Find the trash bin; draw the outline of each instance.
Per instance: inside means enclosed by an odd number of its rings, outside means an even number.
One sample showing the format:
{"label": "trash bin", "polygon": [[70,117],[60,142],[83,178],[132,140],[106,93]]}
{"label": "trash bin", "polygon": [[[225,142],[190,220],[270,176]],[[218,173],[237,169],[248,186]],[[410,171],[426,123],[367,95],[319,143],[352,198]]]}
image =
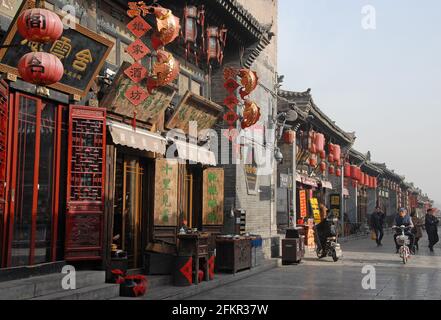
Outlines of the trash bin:
{"label": "trash bin", "polygon": [[305,250],[304,241],[304,236],[301,235],[301,230],[295,228],[291,228],[286,230],[286,238],[282,240],[282,264],[296,263],[300,263],[304,255]]}
{"label": "trash bin", "polygon": [[174,286],[183,287],[187,286],[191,286],[193,282],[193,260],[192,256],[176,256],[174,265],[173,274],[173,280]]}

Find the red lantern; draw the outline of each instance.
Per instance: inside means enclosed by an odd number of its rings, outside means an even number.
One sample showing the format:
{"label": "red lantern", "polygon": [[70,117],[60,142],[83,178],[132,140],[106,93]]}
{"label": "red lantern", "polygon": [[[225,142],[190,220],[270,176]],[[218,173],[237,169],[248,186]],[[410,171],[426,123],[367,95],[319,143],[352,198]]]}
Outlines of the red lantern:
{"label": "red lantern", "polygon": [[316,167],[317,165],[317,156],[315,154],[311,154],[311,155],[309,159],[309,165],[312,167]]}
{"label": "red lantern", "polygon": [[344,176],[348,178],[351,177],[351,167],[350,163],[345,163],[344,172]]}
{"label": "red lantern", "polygon": [[362,172],[360,177],[361,177],[360,181],[359,179],[360,185],[365,185],[365,174],[363,173]]}
{"label": "red lantern", "polygon": [[334,160],[334,161],[339,162],[340,162],[341,154],[341,149],[340,145],[334,144],[332,146],[332,152]]}
{"label": "red lantern", "polygon": [[352,165],[351,168],[351,176],[353,180],[360,181],[361,179],[361,169],[359,167]]}
{"label": "red lantern", "polygon": [[329,168],[329,172],[328,170],[329,174],[331,174],[331,175],[335,173],[335,169],[334,166],[330,165]]}
{"label": "red lantern", "polygon": [[323,174],[326,170],[326,164],[323,160],[320,164],[320,170]]}
{"label": "red lantern", "polygon": [[156,16],[157,24],[157,31],[152,34],[152,47],[156,50],[174,41],[179,34],[180,28],[180,19],[173,15],[171,10],[165,8],[159,7],[150,7],[148,10]]}
{"label": "red lantern", "polygon": [[157,61],[153,67],[153,77],[149,78],[147,86],[149,92],[158,87],[166,85],[172,82],[176,79],[179,74],[180,69],[179,62],[175,59],[171,53],[161,50],[157,50]]}
{"label": "red lantern", "polygon": [[257,123],[261,116],[260,108],[259,107],[255,102],[249,100],[245,100],[245,107],[243,113],[243,120],[241,124],[242,129],[245,129],[250,127]]}
{"label": "red lantern", "polygon": [[18,64],[18,71],[23,80],[32,84],[45,86],[46,85],[50,85],[60,81],[63,76],[64,70],[63,64],[61,62],[56,56],[45,52],[33,52],[25,54],[19,61]]}
{"label": "red lantern", "polygon": [[374,188],[376,189],[378,186],[378,178],[374,177]]}
{"label": "red lantern", "polygon": [[334,157],[332,153],[330,155],[329,153],[328,159],[329,164],[330,163],[334,163]]}
{"label": "red lantern", "polygon": [[241,69],[239,73],[239,77],[241,78],[241,83],[243,86],[240,90],[240,95],[242,99],[244,99],[253,91],[254,91],[257,86],[258,82],[258,78],[257,73],[248,69]]}
{"label": "red lantern", "polygon": [[57,14],[49,10],[45,9],[34,8],[25,10],[17,19],[17,27],[18,31],[22,37],[30,41],[42,43],[52,42],[60,38],[63,32],[63,23]]}
{"label": "red lantern", "polygon": [[320,152],[324,151],[325,143],[325,138],[323,134],[319,133],[315,133],[314,139],[314,143],[316,147],[316,152]]}
{"label": "red lantern", "polygon": [[283,138],[285,143],[290,144],[294,144],[296,136],[295,131],[291,130],[286,130],[284,133]]}
{"label": "red lantern", "polygon": [[337,177],[341,177],[341,170],[342,169],[338,168],[336,169],[336,173],[335,173]]}

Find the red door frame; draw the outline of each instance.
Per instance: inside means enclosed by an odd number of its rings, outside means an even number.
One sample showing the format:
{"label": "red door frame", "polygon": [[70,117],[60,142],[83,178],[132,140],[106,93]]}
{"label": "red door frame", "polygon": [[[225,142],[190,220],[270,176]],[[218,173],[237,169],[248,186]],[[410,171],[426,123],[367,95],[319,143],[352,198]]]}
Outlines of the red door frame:
{"label": "red door frame", "polygon": [[[4,266],[11,266],[11,250],[13,238],[16,193],[17,179],[18,135],[19,119],[20,96],[36,101],[35,147],[34,158],[34,183],[32,213],[32,221],[30,247],[29,266],[34,264],[35,241],[36,225],[38,210],[37,206],[38,202],[38,186],[39,175],[40,141],[41,116],[43,101],[38,97],[32,96],[18,92],[10,93],[9,128],[9,145],[13,147],[8,149],[8,163],[10,168],[7,173],[11,172],[10,179],[10,202],[8,219],[5,219],[5,226],[8,230],[4,247],[6,259]],[[56,261],[56,243],[58,239],[59,189],[61,146],[62,109],[68,107],[63,105],[57,105],[56,112],[56,119],[55,128],[56,132],[55,157],[55,171],[53,176],[54,182],[54,190],[52,218],[51,257],[52,262]]]}
{"label": "red door frame", "polygon": [[[75,105],[71,105],[69,109],[69,126],[68,145],[67,168],[67,185],[66,202],[67,206],[66,215],[65,248],[64,252],[66,261],[75,261],[102,260],[104,252],[104,213],[105,195],[104,188],[105,184],[106,164],[106,109],[94,107]],[[73,130],[72,128],[74,119],[102,121],[102,156],[101,179],[101,192],[100,201],[79,200],[74,202],[71,198],[72,184],[72,168]],[[82,215],[85,216],[92,216],[99,217],[99,242],[96,246],[86,245],[80,245],[70,238],[74,227],[75,218]]]}
{"label": "red door frame", "polygon": [[11,109],[10,104],[13,99],[12,94],[9,93],[9,86],[4,80],[0,80],[0,85],[5,88],[5,92],[3,93],[5,97],[7,122],[7,128],[6,133],[7,137],[6,144],[5,175],[4,206],[3,210],[3,214],[2,230],[0,230],[0,235],[2,238],[0,249],[0,268],[6,266],[7,259],[6,255],[7,241],[8,212],[9,204],[9,192],[10,166],[9,161],[11,153],[11,148],[9,147],[11,144],[11,132],[12,124]]}

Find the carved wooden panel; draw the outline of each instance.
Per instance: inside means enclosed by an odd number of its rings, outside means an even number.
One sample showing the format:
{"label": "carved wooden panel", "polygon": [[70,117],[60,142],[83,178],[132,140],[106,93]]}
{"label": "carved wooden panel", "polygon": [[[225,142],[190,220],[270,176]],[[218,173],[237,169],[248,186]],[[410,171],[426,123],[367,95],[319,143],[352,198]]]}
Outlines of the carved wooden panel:
{"label": "carved wooden panel", "polygon": [[66,234],[65,260],[92,260],[101,259],[103,246],[104,189],[105,183],[105,161],[106,113],[105,109],[80,106],[71,106],[69,123],[68,170],[67,201]]}

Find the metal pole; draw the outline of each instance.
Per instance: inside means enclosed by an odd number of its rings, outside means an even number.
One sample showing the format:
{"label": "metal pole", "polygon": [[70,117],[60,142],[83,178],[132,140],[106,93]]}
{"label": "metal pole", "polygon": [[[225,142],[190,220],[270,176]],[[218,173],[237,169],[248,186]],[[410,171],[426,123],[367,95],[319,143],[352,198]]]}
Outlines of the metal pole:
{"label": "metal pole", "polygon": [[341,221],[342,231],[343,236],[345,236],[344,232],[345,228],[344,213],[345,210],[343,209],[345,208],[344,203],[345,200],[344,195],[344,162],[343,160],[341,167],[341,190],[340,209],[340,217]]}
{"label": "metal pole", "polygon": [[292,227],[297,227],[297,223],[296,218],[297,216],[296,211],[297,207],[296,202],[296,137],[295,140],[293,144],[291,145],[293,146],[292,155],[293,160],[292,161],[292,182],[293,208]]}

